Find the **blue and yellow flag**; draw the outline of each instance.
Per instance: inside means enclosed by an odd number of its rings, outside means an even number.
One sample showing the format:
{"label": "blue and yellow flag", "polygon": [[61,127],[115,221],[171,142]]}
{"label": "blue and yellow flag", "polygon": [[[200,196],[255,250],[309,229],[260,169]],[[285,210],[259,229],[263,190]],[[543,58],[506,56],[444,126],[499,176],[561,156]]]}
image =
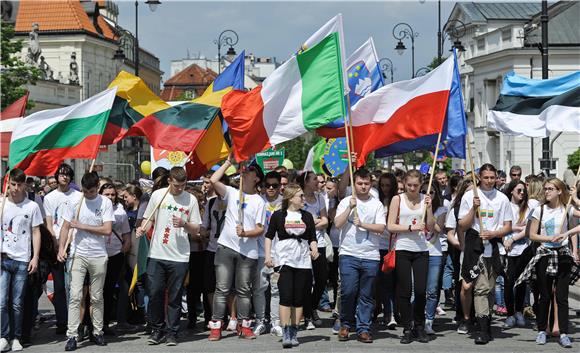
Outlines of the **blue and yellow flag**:
{"label": "blue and yellow flag", "polygon": [[[192,157],[193,167],[188,166],[188,173],[189,177],[198,177],[208,170],[214,165],[227,157],[230,151],[230,145],[227,124],[220,115],[220,119],[215,119],[203,138]],[[222,98],[228,93],[234,89],[239,90],[244,90],[245,55],[245,51],[241,51],[243,52],[219,75],[215,79],[200,97],[193,99],[193,102],[216,107],[221,107]]]}

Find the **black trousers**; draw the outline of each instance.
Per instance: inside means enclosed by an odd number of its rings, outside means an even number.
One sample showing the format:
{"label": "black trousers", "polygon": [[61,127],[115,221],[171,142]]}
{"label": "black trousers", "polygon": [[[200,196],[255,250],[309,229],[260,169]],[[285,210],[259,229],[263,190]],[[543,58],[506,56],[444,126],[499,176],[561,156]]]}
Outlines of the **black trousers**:
{"label": "black trousers", "polygon": [[124,255],[122,252],[108,258],[106,275],[103,289],[104,309],[104,327],[107,327],[110,322],[115,318],[117,312],[114,297],[116,285],[120,279],[121,271],[124,261]]}
{"label": "black trousers", "polygon": [[328,279],[328,266],[326,258],[326,248],[322,248],[318,247],[319,256],[317,259],[312,261],[312,270],[314,282],[311,295],[307,295],[304,301],[304,317],[310,319],[312,318],[313,311],[317,309]]}
{"label": "black trousers", "polygon": [[[428,269],[429,257],[429,252],[414,252],[402,250],[396,250],[396,266],[395,270],[399,296],[398,307],[401,318],[401,325],[407,330],[416,327],[423,327],[425,319],[426,291]],[[411,303],[411,299],[412,291],[414,291],[414,303]]]}
{"label": "black trousers", "polygon": [[513,287],[515,282],[519,277],[521,275],[530,259],[525,255],[523,254],[518,256],[507,257],[507,265],[504,287],[504,298],[507,310],[507,315],[512,316],[517,312],[521,312],[523,311],[526,288],[526,284],[522,283],[514,289]]}
{"label": "black trousers", "polygon": [[536,266],[537,279],[536,286],[539,292],[539,299],[537,317],[537,321],[538,331],[546,331],[548,323],[548,312],[553,296],[553,291],[555,287],[556,301],[558,308],[558,323],[561,334],[568,334],[569,322],[569,308],[568,301],[570,276],[571,272],[572,260],[571,256],[558,256],[558,272],[555,277],[547,276],[548,256],[544,256],[538,262]]}
{"label": "black trousers", "polygon": [[197,308],[203,294],[204,317],[205,321],[211,321],[212,308],[204,289],[208,287],[204,283],[207,277],[205,274],[208,271],[213,270],[213,267],[209,269],[205,267],[206,263],[205,259],[206,255],[202,252],[191,252],[189,262],[189,283],[187,289],[187,296],[188,318],[191,323],[196,323],[197,319]]}

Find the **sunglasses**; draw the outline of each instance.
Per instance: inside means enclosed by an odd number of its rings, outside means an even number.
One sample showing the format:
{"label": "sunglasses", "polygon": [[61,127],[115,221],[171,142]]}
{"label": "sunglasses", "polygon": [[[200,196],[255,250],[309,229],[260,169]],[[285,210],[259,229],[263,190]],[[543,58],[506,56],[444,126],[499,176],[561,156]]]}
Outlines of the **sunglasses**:
{"label": "sunglasses", "polygon": [[518,193],[523,193],[526,191],[523,189],[516,189],[515,191]]}
{"label": "sunglasses", "polygon": [[280,184],[276,183],[272,184],[268,183],[265,183],[265,188],[270,189],[270,188],[275,189],[279,188]]}
{"label": "sunglasses", "polygon": [[519,177],[522,175],[520,174],[512,174],[514,173],[510,174],[512,177]]}

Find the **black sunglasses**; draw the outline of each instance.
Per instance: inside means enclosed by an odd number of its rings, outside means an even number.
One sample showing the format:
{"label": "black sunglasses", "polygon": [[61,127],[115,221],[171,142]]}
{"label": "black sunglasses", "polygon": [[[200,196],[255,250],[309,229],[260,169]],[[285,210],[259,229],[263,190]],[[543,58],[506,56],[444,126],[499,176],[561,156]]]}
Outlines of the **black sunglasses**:
{"label": "black sunglasses", "polygon": [[265,183],[265,188],[270,189],[270,188],[275,189],[279,188],[280,184],[276,183],[272,184],[268,183]]}

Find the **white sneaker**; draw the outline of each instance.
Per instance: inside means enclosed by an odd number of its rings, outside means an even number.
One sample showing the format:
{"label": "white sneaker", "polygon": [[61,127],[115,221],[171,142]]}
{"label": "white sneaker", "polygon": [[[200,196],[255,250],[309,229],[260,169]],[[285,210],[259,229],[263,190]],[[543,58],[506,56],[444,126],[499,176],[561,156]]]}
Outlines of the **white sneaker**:
{"label": "white sneaker", "polygon": [[510,316],[508,317],[507,317],[504,323],[503,327],[506,328],[513,328],[516,324],[516,318],[514,316]]}
{"label": "white sneaker", "polygon": [[266,326],[265,324],[260,322],[261,323],[257,323],[253,331],[256,336],[262,335],[262,334],[266,333]]}
{"label": "white sneaker", "polygon": [[23,347],[19,341],[20,340],[16,338],[12,340],[11,346],[11,350],[14,351],[22,351],[23,349]]}
{"label": "white sneaker", "polygon": [[516,325],[519,327],[525,327],[526,325],[526,321],[522,313],[520,312],[516,312],[515,315]]}
{"label": "white sneaker", "polygon": [[425,322],[425,328],[424,326],[425,332],[426,334],[431,335],[435,335],[435,332],[432,327],[433,323],[433,320],[428,320],[428,318]]}
{"label": "white sneaker", "polygon": [[445,316],[446,314],[446,312],[439,306],[437,306],[436,310],[436,314],[439,316]]}
{"label": "white sneaker", "polygon": [[315,330],[316,328],[312,321],[310,320],[309,319],[306,327],[306,330]]}
{"label": "white sneaker", "polygon": [[9,343],[7,339],[3,338],[1,338],[0,341],[0,351],[3,352],[9,351],[11,348]]}
{"label": "white sneaker", "polygon": [[278,337],[282,337],[283,335],[283,330],[281,326],[277,325],[273,325],[271,328],[270,332],[272,336],[273,335]]}
{"label": "white sneaker", "polygon": [[230,319],[228,324],[226,328],[227,331],[236,331],[237,327],[238,321],[237,319]]}

